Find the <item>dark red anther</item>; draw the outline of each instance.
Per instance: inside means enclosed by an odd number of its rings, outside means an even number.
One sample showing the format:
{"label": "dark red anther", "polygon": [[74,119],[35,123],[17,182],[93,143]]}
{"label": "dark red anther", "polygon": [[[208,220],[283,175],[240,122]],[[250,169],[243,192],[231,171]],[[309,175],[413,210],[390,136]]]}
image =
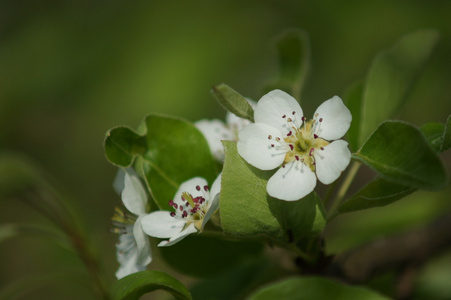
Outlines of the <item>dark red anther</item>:
{"label": "dark red anther", "polygon": [[289,146],[292,152],[294,150],[294,146],[291,144],[289,144]]}
{"label": "dark red anther", "polygon": [[324,150],[324,147],[319,148],[322,150]]}
{"label": "dark red anther", "polygon": [[170,200],[168,204],[168,205],[172,207],[174,204],[173,200]]}
{"label": "dark red anther", "polygon": [[276,145],[272,144],[271,143],[271,147],[274,147]]}
{"label": "dark red anther", "polygon": [[312,156],[314,151],[314,148],[311,148],[309,152],[309,155]]}
{"label": "dark red anther", "polygon": [[197,185],[196,188],[197,191],[200,191],[201,190],[200,186]]}
{"label": "dark red anther", "polygon": [[201,197],[196,197],[194,198],[193,199],[194,204],[195,203],[199,202],[199,201]]}
{"label": "dark red anther", "polygon": [[294,111],[293,110],[292,115],[295,115],[296,112]]}
{"label": "dark red anther", "polygon": [[186,202],[185,206],[188,207],[190,205],[189,202]]}
{"label": "dark red anther", "polygon": [[320,117],[319,122],[322,122],[323,120],[323,118],[321,118]]}
{"label": "dark red anther", "polygon": [[296,155],[295,158],[298,162],[299,160],[299,156]]}
{"label": "dark red anther", "polygon": [[292,135],[292,131],[289,131],[287,134],[287,136],[291,136]]}
{"label": "dark red anther", "polygon": [[180,211],[183,211],[184,209],[182,205],[179,206]]}
{"label": "dark red anther", "polygon": [[300,119],[303,121],[307,120],[306,119],[304,116]]}
{"label": "dark red anther", "polygon": [[314,139],[317,139],[318,137],[318,135],[316,134],[314,134]]}
{"label": "dark red anther", "polygon": [[174,212],[170,212],[170,216],[173,217],[177,214]]}
{"label": "dark red anther", "polygon": [[176,210],[178,207],[179,206],[175,203],[173,203],[173,206]]}
{"label": "dark red anther", "polygon": [[182,217],[185,218],[189,215],[188,214],[185,210],[182,214]]}
{"label": "dark red anther", "polygon": [[272,135],[268,135],[268,139],[271,140],[272,139]]}
{"label": "dark red anther", "polygon": [[286,115],[283,115],[282,118],[286,118]]}
{"label": "dark red anther", "polygon": [[204,191],[209,191],[209,188],[206,184],[204,187]]}
{"label": "dark red anther", "polygon": [[186,200],[182,195],[181,197],[182,201],[186,201]]}
{"label": "dark red anther", "polygon": [[285,164],[282,164],[282,167],[285,168]]}

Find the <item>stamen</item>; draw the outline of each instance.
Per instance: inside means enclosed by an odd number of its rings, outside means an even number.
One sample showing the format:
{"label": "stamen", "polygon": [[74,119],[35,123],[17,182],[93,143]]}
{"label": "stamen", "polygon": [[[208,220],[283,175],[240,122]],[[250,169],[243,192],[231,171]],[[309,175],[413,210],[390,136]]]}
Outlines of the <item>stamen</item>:
{"label": "stamen", "polygon": [[170,200],[168,204],[168,205],[172,207],[174,204],[173,200]]}
{"label": "stamen", "polygon": [[296,155],[295,158],[298,162],[299,160],[299,156]]}
{"label": "stamen", "polygon": [[292,120],[293,119],[289,118],[288,117],[287,122],[292,122]]}
{"label": "stamen", "polygon": [[292,115],[295,115],[296,112],[294,111],[293,110]]}
{"label": "stamen", "polygon": [[176,210],[178,207],[179,206],[175,203],[173,203],[173,206]]}
{"label": "stamen", "polygon": [[170,216],[173,217],[177,214],[174,212],[170,212]]}
{"label": "stamen", "polygon": [[321,118],[320,117],[319,122],[322,122],[323,120],[323,118]]}
{"label": "stamen", "polygon": [[309,152],[309,156],[312,156],[314,151],[314,148],[311,148]]}
{"label": "stamen", "polygon": [[301,119],[303,122],[307,119],[303,116]]}
{"label": "stamen", "polygon": [[197,185],[196,188],[197,191],[200,191],[201,190],[200,186]]}
{"label": "stamen", "polygon": [[324,147],[319,148],[322,150],[324,150]]}
{"label": "stamen", "polygon": [[180,211],[183,211],[184,209],[182,205],[179,206]]}
{"label": "stamen", "polygon": [[287,136],[291,136],[292,135],[292,131],[289,131],[287,134]]}
{"label": "stamen", "polygon": [[209,187],[207,185],[205,186],[204,187],[204,191],[209,191]]}
{"label": "stamen", "polygon": [[188,215],[188,214],[185,210],[182,215],[182,218],[186,218]]}
{"label": "stamen", "polygon": [[277,136],[275,140],[278,142],[280,141],[280,138],[278,137]]}
{"label": "stamen", "polygon": [[285,164],[282,164],[282,167],[285,168]]}
{"label": "stamen", "polygon": [[315,140],[316,139],[318,138],[318,135],[316,134],[313,135]]}
{"label": "stamen", "polygon": [[274,147],[274,144],[271,144],[271,147]]}
{"label": "stamen", "polygon": [[272,135],[269,135],[268,138],[270,141],[272,139]]}
{"label": "stamen", "polygon": [[282,118],[286,118],[286,115],[283,115]]}
{"label": "stamen", "polygon": [[294,150],[294,146],[291,144],[289,144],[289,146],[292,152]]}

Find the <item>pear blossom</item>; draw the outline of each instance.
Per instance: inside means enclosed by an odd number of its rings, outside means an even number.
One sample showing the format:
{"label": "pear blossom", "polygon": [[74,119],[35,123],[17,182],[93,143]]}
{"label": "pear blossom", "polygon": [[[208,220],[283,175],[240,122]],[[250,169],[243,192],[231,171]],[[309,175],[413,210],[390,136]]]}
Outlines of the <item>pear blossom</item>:
{"label": "pear blossom", "polygon": [[254,118],[255,122],[242,129],[239,133],[239,140],[237,144],[238,154],[251,165],[262,170],[269,170],[278,169],[267,182],[267,191],[270,196],[287,201],[294,201],[302,198],[312,192],[316,185],[317,179],[324,184],[330,184],[336,180],[349,164],[351,155],[346,141],[340,139],[349,129],[352,118],[351,114],[338,95],[322,103],[316,110],[312,119],[307,121],[299,104],[293,97],[280,90],[273,90],[260,99],[254,111]]}
{"label": "pear blossom", "polygon": [[[221,142],[223,140],[238,141],[238,132],[243,128],[251,123],[249,120],[241,118],[227,111],[226,118],[226,122],[217,119],[209,120],[203,119],[198,121],[194,124],[202,133],[205,137],[210,148],[214,158],[218,161],[223,162],[224,160],[224,150],[223,146]],[[251,106],[255,106],[254,102],[250,100],[247,100]]]}
{"label": "pear blossom", "polygon": [[129,212],[124,213],[121,209],[117,208],[112,219],[116,227],[115,232],[119,233],[119,241],[116,245],[117,257],[120,266],[116,273],[116,277],[119,279],[130,274],[140,271],[145,270],[146,266],[152,261],[150,245],[148,238],[143,231],[141,225],[143,217],[146,215],[147,197],[143,186],[137,175],[130,169],[125,171],[120,170],[116,178],[114,186],[117,191],[121,191],[121,196],[124,206]]}
{"label": "pear blossom", "polygon": [[182,183],[177,191],[173,200],[169,201],[169,205],[175,210],[171,212],[167,211],[159,211],[153,212],[143,218],[142,223],[143,230],[150,236],[160,238],[169,238],[169,240],[163,241],[158,244],[159,247],[170,246],[178,242],[190,234],[202,231],[205,225],[219,206],[219,198],[221,175],[219,175],[214,182],[210,191],[205,179],[200,177],[196,177]]}

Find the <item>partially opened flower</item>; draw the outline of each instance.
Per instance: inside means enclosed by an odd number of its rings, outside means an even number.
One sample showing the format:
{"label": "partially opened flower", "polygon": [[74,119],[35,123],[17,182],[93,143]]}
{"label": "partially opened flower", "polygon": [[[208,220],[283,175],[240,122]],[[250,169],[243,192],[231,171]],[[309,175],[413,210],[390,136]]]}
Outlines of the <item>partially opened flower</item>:
{"label": "partially opened flower", "polygon": [[280,90],[274,90],[263,96],[257,104],[254,113],[255,122],[242,129],[239,133],[239,140],[237,144],[238,152],[248,163],[261,170],[270,170],[279,168],[268,181],[267,186],[268,195],[282,200],[294,201],[304,197],[314,190],[317,178],[324,184],[329,184],[336,180],[348,165],[350,161],[351,154],[347,146],[347,142],[339,139],[344,136],[350,126],[352,117],[350,112],[339,97],[335,96],[321,104],[315,112],[312,120],[307,121],[299,104],[293,97]]}
{"label": "partially opened flower", "polygon": [[168,203],[175,210],[171,212],[167,211],[159,211],[153,212],[143,218],[142,225],[145,232],[152,237],[163,238],[169,238],[169,240],[160,242],[158,246],[169,246],[174,244],[186,237],[188,235],[203,230],[205,225],[219,206],[219,197],[221,177],[220,174],[213,184],[210,190],[205,179],[200,177],[193,178],[181,184],[174,198]]}
{"label": "partially opened flower", "polygon": [[[217,119],[209,120],[205,120],[205,119],[195,122],[195,126],[202,132],[205,137],[210,148],[214,158],[220,162],[224,161],[224,149],[221,141],[223,140],[238,141],[238,132],[243,128],[251,123],[250,121],[242,118],[240,118],[229,112],[227,112],[226,117],[226,122]],[[253,106],[256,105],[249,100],[248,102]]]}
{"label": "partially opened flower", "polygon": [[117,259],[120,264],[120,266],[116,273],[118,279],[133,273],[144,270],[151,261],[151,253],[150,244],[148,238],[143,232],[141,224],[143,218],[146,214],[147,196],[143,186],[136,174],[132,170],[128,170],[123,174],[119,174],[119,178],[123,175],[123,188],[121,194],[122,200],[124,205],[130,213],[125,213],[117,207],[115,214],[112,219],[116,227],[116,232],[120,233],[119,240],[116,246],[117,252]]}

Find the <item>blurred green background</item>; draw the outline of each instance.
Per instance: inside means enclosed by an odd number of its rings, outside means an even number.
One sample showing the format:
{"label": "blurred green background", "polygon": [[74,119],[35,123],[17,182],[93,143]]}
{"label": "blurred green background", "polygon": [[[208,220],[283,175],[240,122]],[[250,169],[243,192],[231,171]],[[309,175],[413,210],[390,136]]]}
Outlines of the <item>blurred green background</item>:
{"label": "blurred green background", "polygon": [[[451,111],[451,94],[449,90],[451,75],[451,2],[443,0],[427,1],[393,1],[389,0],[353,1],[112,1],[83,1],[20,0],[0,2],[0,150],[22,154],[36,163],[79,212],[84,227],[93,243],[108,281],[113,282],[116,266],[114,245],[117,237],[109,232],[113,208],[121,202],[111,187],[116,170],[104,157],[102,144],[106,131],[115,125],[127,125],[135,129],[147,113],[156,112],[178,116],[194,121],[203,118],[223,118],[225,113],[210,95],[210,87],[223,81],[244,95],[257,100],[262,96],[263,87],[277,77],[277,64],[274,40],[286,28],[303,28],[311,35],[312,69],[302,97],[303,108],[307,116],[311,115],[319,103],[335,95],[342,95],[347,87],[365,76],[372,59],[378,52],[390,46],[405,33],[424,28],[437,28],[441,35],[441,41],[427,68],[417,82],[406,107],[399,117],[417,125],[433,121],[444,122]],[[34,291],[33,299],[85,299],[90,291],[79,287],[77,281],[85,272],[78,259],[71,252],[43,239],[28,236],[9,240],[0,244],[0,286],[7,286],[24,278],[64,273],[67,278],[48,284]],[[0,222],[34,222],[46,224],[44,219],[21,202],[1,199]],[[430,211],[439,211],[449,197],[449,190],[438,194],[426,193],[423,197],[438,199],[427,203],[440,209],[420,210],[413,216],[419,220],[430,217]],[[346,221],[336,222],[335,230],[354,228],[357,223],[362,232],[365,225],[360,216],[349,214]],[[386,215],[390,208],[375,210],[375,214]],[[336,250],[346,247],[332,242]],[[372,226],[388,225],[375,216],[380,223]],[[425,202],[411,201],[423,207]],[[30,299],[30,294],[25,294],[22,299]]]}

